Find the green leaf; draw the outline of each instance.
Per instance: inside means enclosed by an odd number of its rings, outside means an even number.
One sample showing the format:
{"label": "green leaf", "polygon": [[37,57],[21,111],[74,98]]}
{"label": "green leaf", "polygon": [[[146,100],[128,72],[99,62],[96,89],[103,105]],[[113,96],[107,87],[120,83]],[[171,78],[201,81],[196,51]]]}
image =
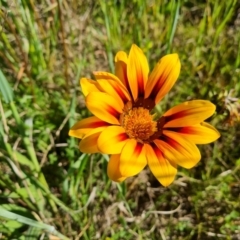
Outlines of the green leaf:
{"label": "green leaf", "polygon": [[5,228],[10,229],[12,231],[15,229],[17,229],[23,226],[23,224],[19,222],[12,220],[7,221],[2,223],[3,224]]}
{"label": "green leaf", "polygon": [[17,192],[11,192],[11,193],[7,195],[7,197],[12,198],[19,198],[19,195],[24,198],[28,198],[29,196],[29,192],[31,192],[31,194],[37,202],[38,201],[42,201],[41,196],[37,191],[37,190],[34,185],[30,186],[29,185],[28,189],[24,187],[25,188],[19,188]]}
{"label": "green leaf", "polygon": [[30,159],[29,159],[19,152],[17,151],[13,151],[13,155],[15,160],[21,164],[28,166],[31,170],[35,170],[34,166]]}
{"label": "green leaf", "polygon": [[10,87],[8,82],[6,78],[0,69],[0,90],[3,96],[5,102],[8,103],[12,101],[13,101],[13,93],[11,87]]}
{"label": "green leaf", "polygon": [[54,226],[53,226],[40,222],[34,220],[18,214],[12,212],[4,209],[1,205],[0,207],[0,217],[16,221],[16,222],[25,224],[39,229],[39,230],[43,230],[46,231],[51,234],[57,236],[61,239],[69,240],[69,238],[68,238],[57,231]]}
{"label": "green leaf", "polygon": [[42,233],[42,231],[37,228],[31,227],[29,227],[27,231],[26,231],[24,235],[25,235],[27,240],[34,240],[39,239],[39,237]]}

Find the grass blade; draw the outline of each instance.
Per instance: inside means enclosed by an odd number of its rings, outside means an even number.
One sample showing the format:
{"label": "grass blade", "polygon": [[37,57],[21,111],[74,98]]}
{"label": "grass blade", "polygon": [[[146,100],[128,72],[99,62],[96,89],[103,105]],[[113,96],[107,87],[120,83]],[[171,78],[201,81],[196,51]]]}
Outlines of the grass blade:
{"label": "grass blade", "polygon": [[12,100],[13,102],[13,93],[11,88],[6,78],[5,77],[5,76],[1,70],[0,71],[0,90],[3,96],[4,101],[7,103],[11,102]]}

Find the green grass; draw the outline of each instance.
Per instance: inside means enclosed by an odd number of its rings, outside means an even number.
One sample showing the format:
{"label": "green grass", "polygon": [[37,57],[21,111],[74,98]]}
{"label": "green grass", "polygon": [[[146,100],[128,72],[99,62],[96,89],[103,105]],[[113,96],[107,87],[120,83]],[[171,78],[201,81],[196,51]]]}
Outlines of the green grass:
{"label": "green grass", "polygon": [[[0,163],[0,239],[105,239],[157,239],[193,239],[240,239],[240,127],[239,120],[240,102],[238,98],[240,93],[240,34],[239,1],[197,1],[193,0],[179,1],[175,0],[165,1],[128,0],[68,1],[0,0]],[[108,157],[96,154],[90,155],[81,153],[78,148],[78,140],[68,137],[68,130],[78,120],[84,118],[90,114],[85,107],[79,84],[79,77],[91,77],[92,70],[114,71],[114,57],[117,51],[122,50],[128,52],[133,42],[139,45],[148,58],[151,69],[162,56],[168,53],[177,52],[181,58],[182,68],[178,82],[160,104],[162,112],[178,103],[192,99],[207,99],[217,105],[216,114],[209,120],[221,133],[221,138],[212,144],[201,146],[202,160],[196,167],[190,170],[179,169],[175,182],[168,188],[161,187],[147,168],[140,174],[120,184],[114,184],[107,177],[106,170]]]}

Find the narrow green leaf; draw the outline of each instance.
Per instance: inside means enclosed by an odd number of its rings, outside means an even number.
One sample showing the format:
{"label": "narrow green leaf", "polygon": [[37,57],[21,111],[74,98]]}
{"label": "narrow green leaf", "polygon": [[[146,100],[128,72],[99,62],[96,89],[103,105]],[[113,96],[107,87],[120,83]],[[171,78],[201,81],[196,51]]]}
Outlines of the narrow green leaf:
{"label": "narrow green leaf", "polygon": [[14,160],[15,160],[21,164],[28,166],[32,171],[35,170],[34,163],[33,165],[32,161],[19,152],[17,151],[13,151]]}
{"label": "narrow green leaf", "polygon": [[8,82],[6,78],[0,69],[0,90],[3,96],[4,101],[7,103],[11,102],[12,100],[13,102],[13,93],[11,87],[10,87]]}
{"label": "narrow green leaf", "polygon": [[24,235],[25,235],[27,240],[34,240],[39,239],[40,234],[41,236],[42,231],[37,228],[31,227],[29,227],[27,231],[26,231]]}
{"label": "narrow green leaf", "polygon": [[0,215],[1,217],[17,221],[17,222],[26,224],[33,227],[44,230],[53,235],[60,237],[61,239],[65,239],[66,240],[70,238],[68,238],[57,231],[56,230],[54,226],[48,225],[34,220],[9,211],[5,210],[4,208],[0,207]]}

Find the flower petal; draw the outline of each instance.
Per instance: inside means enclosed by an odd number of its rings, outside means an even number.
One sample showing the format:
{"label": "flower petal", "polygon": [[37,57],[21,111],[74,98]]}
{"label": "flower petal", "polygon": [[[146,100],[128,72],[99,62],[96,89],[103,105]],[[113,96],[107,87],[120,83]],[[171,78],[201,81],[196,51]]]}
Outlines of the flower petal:
{"label": "flower petal", "polygon": [[165,185],[165,187],[169,185],[173,182],[175,177],[177,173],[177,168],[175,164],[170,162],[164,158],[160,150],[155,146],[146,145],[146,154],[149,168],[153,174],[164,187]]}
{"label": "flower petal", "polygon": [[147,60],[141,49],[134,44],[133,44],[130,50],[128,62],[127,67],[127,75],[129,84],[134,101],[138,98],[144,97],[144,94],[145,86],[147,82],[148,78],[149,68]]}
{"label": "flower petal", "polygon": [[96,116],[100,119],[109,123],[119,125],[119,121],[120,113],[122,113],[122,110],[124,106],[122,102],[123,101],[119,101],[112,96],[102,92],[92,92],[87,95],[86,100],[86,105],[92,114]]}
{"label": "flower petal", "polygon": [[97,81],[99,85],[99,86],[104,90],[102,91],[112,96],[117,99],[119,100],[117,101],[121,101],[124,103],[128,102],[131,99],[129,94],[127,90],[124,85],[120,82],[114,81],[115,80],[110,80],[101,79]]}
{"label": "flower petal", "polygon": [[75,137],[78,138],[82,138],[94,128],[102,127],[105,126],[109,126],[110,124],[106,122],[105,122],[98,118],[94,116],[87,118],[77,122],[77,123],[73,125],[69,131],[69,136]]}
{"label": "flower petal", "polygon": [[118,77],[111,73],[105,72],[96,71],[94,72],[93,73],[94,77],[95,75],[96,80],[103,79],[107,80],[111,80],[121,83],[121,81]]}
{"label": "flower petal", "polygon": [[84,136],[84,138],[80,141],[79,146],[80,151],[86,153],[95,153],[100,152],[98,148],[97,142],[100,134],[106,127],[99,127],[101,128],[92,129],[88,134]]}
{"label": "flower petal", "polygon": [[110,179],[116,182],[121,182],[127,178],[127,177],[122,176],[122,175],[119,170],[120,155],[118,154],[116,155],[111,155],[110,159],[109,160],[107,169],[107,173]]}
{"label": "flower petal", "polygon": [[196,144],[205,144],[210,143],[216,140],[220,137],[220,133],[211,125],[205,122],[203,122],[197,125],[183,127],[176,130],[174,128],[174,132],[175,131],[179,134]]}
{"label": "flower petal", "polygon": [[127,133],[126,135],[124,128],[119,126],[109,126],[111,127],[107,127],[101,134],[98,140],[98,147],[102,153],[109,154],[119,154],[122,150],[123,147],[128,139]]}
{"label": "flower petal", "polygon": [[199,150],[195,144],[187,140],[179,134],[171,131],[168,131],[164,130],[163,133],[164,135],[161,140],[156,139],[154,142],[157,146],[162,152],[165,158],[174,163],[188,169],[194,167],[200,160],[201,156]]}
{"label": "flower petal", "polygon": [[130,88],[127,76],[127,69],[128,57],[126,53],[122,51],[120,51],[116,54],[115,59],[115,73],[117,77],[118,77],[125,86],[130,93]]}
{"label": "flower petal", "polygon": [[83,95],[86,96],[91,92],[99,92],[100,90],[98,86],[98,83],[96,81],[89,79],[85,78],[81,78],[80,81],[80,83]]}
{"label": "flower petal", "polygon": [[174,107],[167,111],[163,116],[167,118],[165,120],[166,122],[163,128],[176,127],[180,127],[189,126],[201,123],[202,122],[209,117],[215,112],[215,105],[210,102],[211,101],[199,100],[194,100],[186,102],[185,102]]}
{"label": "flower petal", "polygon": [[137,174],[145,167],[147,163],[146,156],[145,145],[138,142],[134,139],[129,139],[124,146],[121,153],[120,158],[120,172],[125,176],[129,177]]}
{"label": "flower petal", "polygon": [[160,59],[160,60],[155,67],[151,73],[149,77],[149,79],[146,86],[145,94],[145,98],[150,98],[154,100],[156,104],[167,94],[175,83],[179,75],[181,66],[178,54],[169,54]]}

